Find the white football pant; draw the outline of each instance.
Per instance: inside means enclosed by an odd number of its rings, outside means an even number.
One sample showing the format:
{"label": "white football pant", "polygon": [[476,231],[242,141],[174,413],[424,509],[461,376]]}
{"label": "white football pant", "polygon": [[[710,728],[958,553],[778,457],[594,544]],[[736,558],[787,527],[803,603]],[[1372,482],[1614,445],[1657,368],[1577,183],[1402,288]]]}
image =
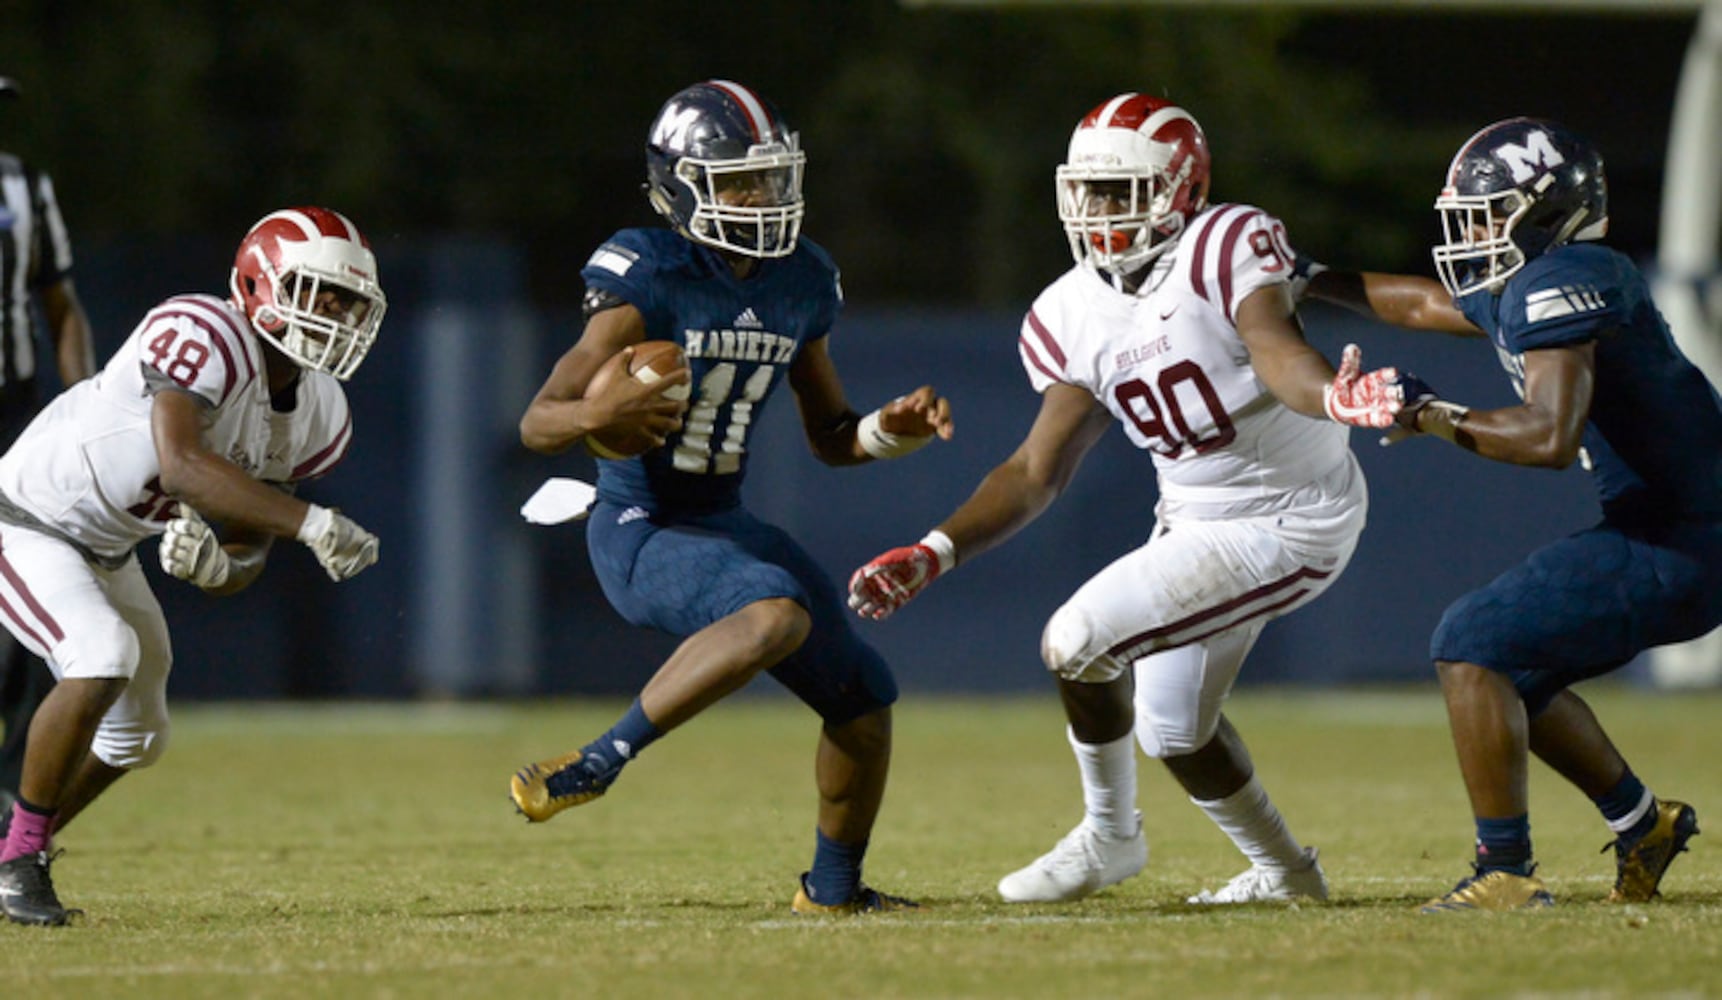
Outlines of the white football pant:
{"label": "white football pant", "polygon": [[1353,461],[1325,480],[1296,494],[1309,501],[1292,509],[1228,518],[1197,518],[1164,503],[1150,541],[1115,561],[1085,583],[1050,619],[1043,634],[1042,651],[1047,668],[1065,679],[1100,683],[1117,678],[1127,666],[1135,667],[1137,738],[1145,753],[1156,759],[1186,755],[1206,745],[1217,728],[1221,707],[1264,624],[1314,600],[1336,580],[1353,554],[1366,517],[1367,495],[1363,477]]}
{"label": "white football pant", "polygon": [[91,751],[108,766],[127,769],[147,766],[159,758],[165,748],[170,727],[165,691],[173,657],[165,618],[134,553],[118,570],[105,570],[89,563],[78,550],[63,541],[31,529],[0,523],[0,616],[9,631],[34,654],[45,660],[57,679],[129,677],[129,684],[101,721]]}

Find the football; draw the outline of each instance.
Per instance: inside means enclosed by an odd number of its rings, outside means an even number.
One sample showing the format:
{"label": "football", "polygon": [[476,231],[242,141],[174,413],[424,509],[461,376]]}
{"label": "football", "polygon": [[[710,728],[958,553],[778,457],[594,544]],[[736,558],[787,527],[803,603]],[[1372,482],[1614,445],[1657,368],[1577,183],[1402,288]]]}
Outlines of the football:
{"label": "football", "polygon": [[[628,372],[638,381],[649,385],[685,364],[684,354],[678,342],[664,340],[648,340],[634,345]],[[598,458],[618,459],[636,456],[652,448],[654,443],[643,434],[619,429],[593,432],[583,437],[587,450]],[[598,391],[621,369],[607,365],[599,370],[587,387],[586,394],[591,395]],[[666,398],[684,400],[689,397],[689,386],[684,384],[667,391]]]}

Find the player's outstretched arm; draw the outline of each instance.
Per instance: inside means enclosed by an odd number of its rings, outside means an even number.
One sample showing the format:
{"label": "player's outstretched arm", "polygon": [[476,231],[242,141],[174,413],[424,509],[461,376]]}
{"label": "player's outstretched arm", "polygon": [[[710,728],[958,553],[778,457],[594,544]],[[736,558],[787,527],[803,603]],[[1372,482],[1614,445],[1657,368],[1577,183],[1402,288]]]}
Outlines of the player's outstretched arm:
{"label": "player's outstretched arm", "polygon": [[1065,488],[1084,456],[1111,423],[1110,415],[1085,389],[1056,383],[1046,390],[1036,422],[1014,454],[992,470],[962,506],[918,543],[886,551],[854,572],[850,581],[850,606],[862,616],[881,620],[904,605],[940,575],[955,567],[960,556],[965,562],[1008,539],[1047,508]]}
{"label": "player's outstretched arm", "polygon": [[1435,435],[1492,460],[1535,467],[1565,468],[1577,460],[1594,390],[1595,342],[1525,352],[1524,398],[1519,405],[1490,410],[1468,409],[1441,401],[1430,391],[1419,400],[1411,389],[1398,424],[1410,432]]}
{"label": "player's outstretched arm", "polygon": [[1332,270],[1298,254],[1294,266],[1292,288],[1296,300],[1315,299],[1328,302],[1399,327],[1473,337],[1483,336],[1483,332],[1469,321],[1457,307],[1444,287],[1436,280],[1421,276],[1373,272]]}

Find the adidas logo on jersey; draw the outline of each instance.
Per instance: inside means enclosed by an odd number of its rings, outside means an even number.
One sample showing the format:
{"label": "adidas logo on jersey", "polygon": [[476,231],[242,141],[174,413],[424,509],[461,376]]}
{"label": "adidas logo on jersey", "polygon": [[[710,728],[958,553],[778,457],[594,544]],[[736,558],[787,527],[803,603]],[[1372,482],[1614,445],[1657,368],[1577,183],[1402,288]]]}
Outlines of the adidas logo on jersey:
{"label": "adidas logo on jersey", "polygon": [[762,329],[763,325],[752,308],[748,307],[734,319],[733,324],[737,329]]}
{"label": "adidas logo on jersey", "polygon": [[651,515],[643,508],[638,506],[632,506],[623,511],[618,517],[616,522],[618,526],[627,524],[637,520],[645,519]]}

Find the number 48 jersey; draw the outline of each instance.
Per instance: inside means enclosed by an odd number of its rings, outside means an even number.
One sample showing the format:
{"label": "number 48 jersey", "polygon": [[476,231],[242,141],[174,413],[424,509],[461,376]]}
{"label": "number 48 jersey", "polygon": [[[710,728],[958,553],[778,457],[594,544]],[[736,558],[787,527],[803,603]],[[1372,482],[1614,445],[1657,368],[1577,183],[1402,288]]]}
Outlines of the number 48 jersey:
{"label": "number 48 jersey", "polygon": [[328,374],[302,370],[290,409],[275,410],[268,387],[262,344],[245,317],[224,299],[208,295],[181,295],[165,301],[149,312],[99,373],[59,394],[35,419],[0,461],[0,515],[66,538],[106,564],[122,562],[140,540],[161,531],[176,501],[162,491],[151,425],[153,395],[163,391],[188,391],[204,406],[205,445],[260,481],[284,485],[324,475],[346,455],[352,432],[349,406],[339,382]]}
{"label": "number 48 jersey", "polygon": [[1018,350],[1037,393],[1058,382],[1084,388],[1111,411],[1135,445],[1152,453],[1163,499],[1176,504],[1224,505],[1245,510],[1320,479],[1350,459],[1345,426],[1303,416],[1280,403],[1256,375],[1236,326],[1236,309],[1254,290],[1288,278],[1290,254],[1281,221],[1249,205],[1218,205],[1193,218],[1175,245],[1158,259],[1137,294],[1124,293],[1093,268],[1079,264],[1041,292],[1024,320]]}

